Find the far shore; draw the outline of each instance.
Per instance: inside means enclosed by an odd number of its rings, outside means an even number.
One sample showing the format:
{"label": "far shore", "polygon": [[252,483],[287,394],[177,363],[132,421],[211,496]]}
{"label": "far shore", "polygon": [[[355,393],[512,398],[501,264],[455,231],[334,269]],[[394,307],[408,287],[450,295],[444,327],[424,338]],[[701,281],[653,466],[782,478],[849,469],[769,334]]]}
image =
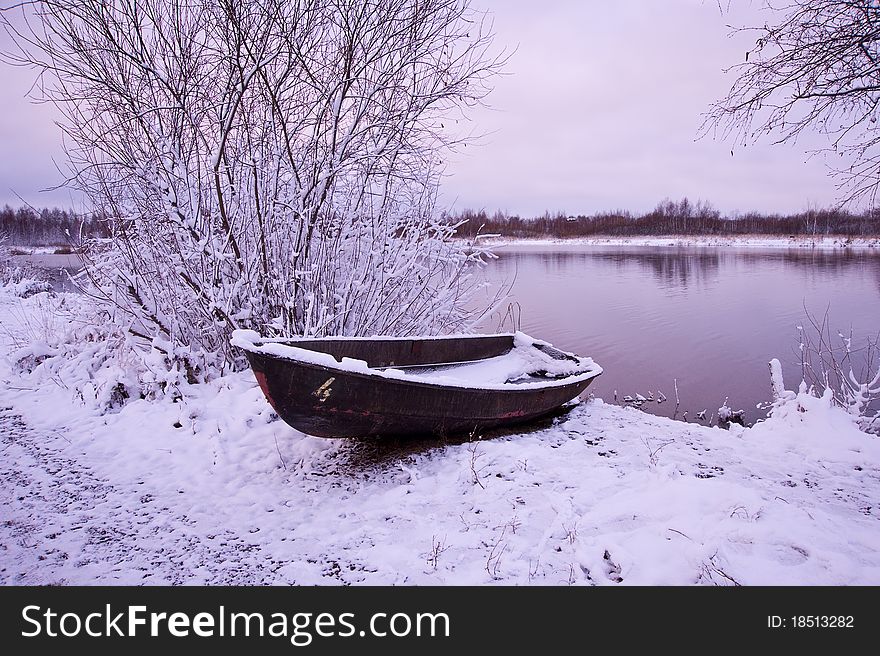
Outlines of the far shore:
{"label": "far shore", "polygon": [[[839,249],[880,250],[880,236],[854,237],[843,235],[824,235],[820,236],[798,235],[791,236],[773,235],[673,235],[619,236],[601,235],[564,238],[554,237],[511,237],[503,235],[483,235],[477,238],[481,245],[496,247],[539,247],[556,248],[560,247],[621,246],[654,247],[722,247],[776,249],[821,249],[830,250]],[[12,256],[22,258],[37,266],[62,267],[78,266],[82,260],[77,252],[59,252],[59,247],[33,246],[15,246],[12,250]]]}
{"label": "far shore", "polygon": [[599,236],[563,238],[548,237],[544,238],[525,238],[507,237],[503,235],[486,235],[478,239],[482,245],[495,247],[516,246],[556,247],[563,246],[640,246],[663,247],[684,247],[688,246],[770,248],[861,249],[880,249],[880,236],[864,237],[852,237],[840,235],[809,236],[805,235],[789,236],[754,235],[708,235],[628,236]]}

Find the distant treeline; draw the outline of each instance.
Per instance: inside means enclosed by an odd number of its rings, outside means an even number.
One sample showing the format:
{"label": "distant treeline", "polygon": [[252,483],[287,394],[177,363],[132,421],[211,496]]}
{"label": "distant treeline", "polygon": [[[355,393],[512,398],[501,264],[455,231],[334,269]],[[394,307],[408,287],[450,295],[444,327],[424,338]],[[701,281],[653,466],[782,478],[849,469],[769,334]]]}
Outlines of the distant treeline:
{"label": "distant treeline", "polygon": [[499,233],[508,237],[543,237],[566,238],[589,236],[721,235],[761,234],[766,235],[818,235],[875,236],[880,234],[880,208],[856,214],[842,209],[826,209],[810,210],[790,215],[770,215],[754,212],[725,218],[707,202],[692,203],[686,198],[678,202],[667,200],[648,213],[636,216],[627,211],[611,211],[587,216],[546,213],[538,218],[523,218],[496,212],[490,216],[484,211],[466,210],[449,218],[456,221],[467,220],[458,230],[458,236],[471,237],[477,234]]}
{"label": "distant treeline", "polygon": [[7,205],[0,212],[0,236],[7,236],[7,245],[32,246],[61,246],[78,244],[81,238],[106,237],[110,235],[108,222],[103,220],[98,214],[83,215],[56,208],[36,211],[25,206],[16,210]]}
{"label": "distant treeline", "polygon": [[[561,212],[530,218],[496,212],[490,216],[484,211],[466,210],[446,218],[456,222],[467,220],[458,229],[458,236],[471,237],[477,234],[499,233],[505,236],[530,238],[541,237],[566,238],[590,236],[721,235],[739,235],[746,234],[811,236],[809,235],[880,236],[880,208],[855,214],[842,209],[816,209],[788,215],[762,214],[755,212],[725,218],[707,202],[692,203],[686,198],[677,202],[668,200],[662,202],[650,212],[637,216],[625,210],[573,216]],[[56,208],[36,211],[28,207],[14,209],[7,205],[0,212],[0,236],[8,236],[7,245],[34,246],[62,246],[79,244],[80,239],[110,237],[111,222],[96,213],[84,215]]]}

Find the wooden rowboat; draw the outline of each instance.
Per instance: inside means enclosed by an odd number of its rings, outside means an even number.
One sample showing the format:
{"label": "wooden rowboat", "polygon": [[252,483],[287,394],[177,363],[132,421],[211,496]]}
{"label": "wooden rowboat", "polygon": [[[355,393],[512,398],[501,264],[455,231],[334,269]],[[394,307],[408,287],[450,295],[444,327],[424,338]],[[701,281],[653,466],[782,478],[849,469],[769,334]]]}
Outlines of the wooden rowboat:
{"label": "wooden rowboat", "polygon": [[238,331],[233,334],[232,344],[244,350],[259,385],[275,411],[288,424],[304,433],[324,437],[401,436],[447,435],[476,431],[528,421],[543,416],[580,395],[603,370],[590,359],[567,353],[521,333],[488,335],[417,338],[320,338],[267,339],[252,331]]}

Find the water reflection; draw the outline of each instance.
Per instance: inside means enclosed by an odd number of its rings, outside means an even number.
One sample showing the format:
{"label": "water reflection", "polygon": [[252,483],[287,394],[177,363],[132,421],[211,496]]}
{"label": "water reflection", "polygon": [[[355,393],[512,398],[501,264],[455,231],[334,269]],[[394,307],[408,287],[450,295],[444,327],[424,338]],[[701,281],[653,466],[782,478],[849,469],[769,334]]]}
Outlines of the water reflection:
{"label": "water reflection", "polygon": [[[527,261],[530,268],[537,259],[550,275],[570,275],[587,268],[592,261],[624,268],[634,265],[650,273],[657,282],[669,287],[686,287],[697,282],[709,282],[717,274],[723,263],[728,266],[738,263],[765,267],[770,263],[800,267],[826,274],[832,274],[855,268],[871,272],[880,280],[880,253],[853,250],[837,251],[814,249],[756,250],[696,247],[692,248],[671,248],[590,246],[590,252],[565,250],[552,251],[506,247],[498,251],[503,256],[492,266],[507,273],[517,270],[520,264]],[[560,245],[560,249],[573,248]]]}
{"label": "water reflection", "polygon": [[651,274],[656,282],[669,288],[686,287],[692,284],[710,282],[712,277],[718,274],[720,255],[715,252],[699,252],[686,254],[677,249],[649,252],[596,253],[594,257],[607,260],[622,268],[635,264],[642,270]]}
{"label": "water reflection", "polygon": [[[686,410],[691,420],[705,408],[708,419],[727,400],[730,407],[743,410],[749,423],[765,414],[755,406],[769,398],[767,363],[773,356],[782,359],[789,388],[797,385],[797,326],[805,322],[805,310],[820,315],[829,310],[834,330],[854,328],[857,339],[876,333],[880,314],[880,254],[860,251],[776,250],[692,247],[507,247],[499,250],[500,258],[492,263],[488,274],[497,281],[515,279],[511,299],[518,304],[521,329],[573,351],[594,356],[607,370],[592,387],[598,396],[610,400],[636,394],[671,397],[676,384],[682,401],[679,415]],[[644,403],[643,410],[671,416],[672,404]]]}
{"label": "water reflection", "polygon": [[518,270],[522,263],[531,269],[536,258],[549,276],[572,276],[589,269],[594,263],[604,267],[614,266],[624,275],[635,274],[624,270],[635,267],[643,273],[649,273],[655,281],[669,288],[686,287],[691,284],[709,282],[719,269],[721,256],[713,252],[683,253],[677,250],[665,250],[653,252],[638,252],[626,251],[579,253],[562,252],[542,253],[514,251],[504,249],[501,257],[494,266],[500,271],[507,273]]}

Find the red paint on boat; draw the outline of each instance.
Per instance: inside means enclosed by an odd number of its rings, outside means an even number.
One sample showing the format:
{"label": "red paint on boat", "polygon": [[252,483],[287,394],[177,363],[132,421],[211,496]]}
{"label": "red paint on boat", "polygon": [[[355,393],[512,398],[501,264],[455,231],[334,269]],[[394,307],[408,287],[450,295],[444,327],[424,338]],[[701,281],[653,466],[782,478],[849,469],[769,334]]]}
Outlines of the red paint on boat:
{"label": "red paint on boat", "polygon": [[256,370],[254,370],[254,374],[257,381],[266,398],[274,410],[278,413],[278,409],[269,391],[268,383],[264,372]]}

